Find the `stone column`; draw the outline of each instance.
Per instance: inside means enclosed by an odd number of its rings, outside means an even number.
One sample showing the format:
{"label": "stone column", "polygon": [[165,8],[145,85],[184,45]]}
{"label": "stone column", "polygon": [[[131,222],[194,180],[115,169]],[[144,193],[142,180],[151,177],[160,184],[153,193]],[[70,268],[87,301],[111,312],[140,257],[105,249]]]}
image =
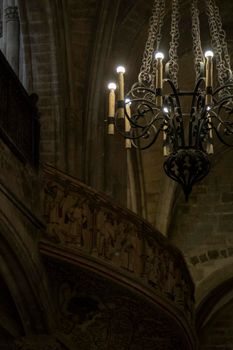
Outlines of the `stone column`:
{"label": "stone column", "polygon": [[19,20],[18,7],[10,4],[12,3],[8,1],[8,5],[5,9],[5,29],[6,33],[4,33],[5,43],[5,53],[6,57],[16,74],[18,75],[19,71],[19,44],[20,24]]}

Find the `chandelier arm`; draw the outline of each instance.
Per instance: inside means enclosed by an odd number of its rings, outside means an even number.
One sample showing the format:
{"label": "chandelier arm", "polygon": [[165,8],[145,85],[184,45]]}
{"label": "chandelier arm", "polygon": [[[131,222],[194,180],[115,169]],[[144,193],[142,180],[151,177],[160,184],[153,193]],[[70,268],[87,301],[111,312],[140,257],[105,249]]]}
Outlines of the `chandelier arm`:
{"label": "chandelier arm", "polygon": [[212,129],[214,130],[216,135],[220,141],[221,142],[225,145],[229,147],[233,147],[233,144],[231,144],[225,141],[223,137],[222,138],[218,130],[218,129],[221,125],[220,124],[221,124],[220,122],[218,126],[217,128],[213,125],[212,124]]}
{"label": "chandelier arm", "polygon": [[176,86],[175,85],[171,79],[166,78],[165,80],[164,78],[164,82],[167,82],[170,86],[173,92],[173,94],[175,98],[177,105],[177,107],[181,108],[180,102]]}
{"label": "chandelier arm", "polygon": [[[117,131],[124,137],[130,139],[138,139],[145,136],[147,133],[149,129],[155,121],[159,121],[159,120],[163,121],[161,124],[163,128],[164,123],[164,120],[161,115],[160,119],[159,116],[161,112],[158,109],[158,113],[155,114],[154,111],[155,108],[151,107],[148,103],[145,103],[145,100],[137,99],[138,100],[133,100],[132,99],[131,104],[135,102],[137,103],[142,101],[144,106],[144,107],[149,108],[142,113],[138,110],[138,114],[135,114],[130,117],[128,114],[126,107],[124,107],[125,118],[127,118],[131,126],[133,125],[133,128],[142,130],[138,135],[134,136],[130,135],[130,133],[125,131],[119,126],[117,122],[118,120],[121,121],[125,119],[120,119],[119,120],[117,112],[114,118],[115,126]],[[151,118],[151,121],[145,125],[141,125],[134,121],[137,120],[137,117],[143,117],[143,114],[147,114],[149,111],[153,114],[154,118]],[[136,107],[140,109],[140,106]]]}
{"label": "chandelier arm", "polygon": [[[134,114],[130,117],[127,112],[126,110],[125,113],[126,117],[130,123],[131,124],[135,127],[142,128],[146,127],[137,123],[136,121],[139,117],[143,117],[149,112],[151,112],[153,114],[153,118],[151,118],[151,121],[146,124],[146,126],[150,126],[152,124],[157,120],[159,120],[158,115],[159,117],[160,111],[159,109],[157,114],[156,112],[155,114],[155,108],[152,107],[147,103],[144,102],[146,101],[139,99],[135,100],[132,100],[131,104],[137,102],[137,103],[141,101],[142,103],[137,106],[137,112],[139,112]],[[140,112],[139,108],[141,108],[141,106],[147,107],[148,109],[141,112]]]}
{"label": "chandelier arm", "polygon": [[[173,130],[176,130],[176,135],[175,139],[176,139],[178,143],[178,138],[181,139],[182,146],[186,145],[185,144],[184,131],[183,121],[183,117],[180,102],[178,92],[172,80],[167,78],[163,80],[169,84],[171,88],[173,93],[172,96],[175,98],[176,104],[175,106],[171,97],[171,101],[173,102],[174,110],[174,115],[175,113],[173,120]],[[175,124],[175,117],[177,120],[177,116],[178,117],[180,124],[180,131],[181,129],[180,135],[178,135],[177,128]],[[177,143],[176,148],[180,146]]]}
{"label": "chandelier arm", "polygon": [[230,99],[233,99],[233,95],[229,95],[229,96],[224,98],[219,101],[217,106],[218,108],[218,112],[217,112],[219,116],[219,120],[221,120],[223,122],[220,117],[221,111],[223,108],[225,112],[226,110],[228,114],[232,114],[233,110],[233,106],[231,107],[225,105],[226,101],[228,104],[227,100],[228,102],[230,97]]}
{"label": "chandelier arm", "polygon": [[[146,91],[150,97],[150,95],[151,93],[151,96],[156,97],[156,94],[154,90],[148,87],[144,86],[137,86],[137,83],[133,85],[131,89],[127,94],[127,96],[131,97],[135,98],[134,99],[138,97],[138,96],[135,92],[144,94],[143,95],[144,100],[145,99],[144,96]],[[152,99],[149,101],[155,105],[155,102],[152,101]]]}
{"label": "chandelier arm", "polygon": [[124,119],[115,118],[115,125],[117,132],[125,138],[136,139],[142,137],[146,135],[147,131],[146,127],[139,127],[139,126],[136,128],[140,128],[144,130],[137,136],[135,137],[130,136],[129,132],[125,132],[122,128],[121,129],[117,123],[117,121],[118,119],[124,121]]}
{"label": "chandelier arm", "polygon": [[[220,91],[223,90],[227,88],[233,88],[233,83],[228,83],[223,86],[221,86],[214,90],[213,94],[211,95],[216,96],[214,95],[219,94]],[[226,98],[228,98],[227,96]]]}
{"label": "chandelier arm", "polygon": [[191,109],[193,108],[195,104],[196,96],[198,95],[198,91],[201,84],[202,83],[206,82],[205,81],[205,79],[203,78],[199,78],[196,84],[194,89],[193,94],[191,105]]}
{"label": "chandelier arm", "polygon": [[[204,126],[206,122],[206,119],[199,119],[197,129],[197,135],[195,144],[195,148],[199,150],[204,151],[203,147],[203,143],[202,136],[204,139],[204,137],[202,133],[203,129],[204,131]],[[207,130],[205,133],[206,136],[207,132]]]}
{"label": "chandelier arm", "polygon": [[158,120],[162,120],[164,119],[161,115],[160,119],[158,116],[160,115],[160,110],[155,116],[154,114],[154,118],[150,119],[152,120],[144,126],[140,127],[141,126],[137,124],[133,126],[136,128],[145,128],[149,127],[156,122],[160,121]]}
{"label": "chandelier arm", "polygon": [[[196,140],[195,145],[200,144],[198,137],[200,136],[200,130],[202,129],[202,125],[199,124],[204,120],[206,120],[206,112],[205,99],[202,95],[198,95],[197,102],[197,107],[194,106],[194,104],[192,105],[190,114],[189,123],[189,146],[192,147],[193,141],[193,137],[196,137]],[[195,124],[193,124],[198,118],[198,126],[197,124],[196,129],[195,135],[192,133],[194,132],[193,127],[195,130]]]}
{"label": "chandelier arm", "polygon": [[151,125],[151,127],[154,131],[155,132],[154,136],[150,142],[145,146],[142,147],[137,145],[133,140],[131,141],[134,147],[138,149],[144,150],[149,148],[155,143],[157,139],[159,134],[163,128],[163,126],[161,126],[157,129],[154,125]]}

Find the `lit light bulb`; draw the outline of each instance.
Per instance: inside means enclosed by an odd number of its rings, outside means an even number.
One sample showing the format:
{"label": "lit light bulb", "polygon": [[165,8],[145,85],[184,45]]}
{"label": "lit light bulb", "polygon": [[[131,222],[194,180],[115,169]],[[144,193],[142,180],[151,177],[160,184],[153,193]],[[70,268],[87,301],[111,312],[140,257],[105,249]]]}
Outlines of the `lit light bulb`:
{"label": "lit light bulb", "polygon": [[205,53],[205,57],[208,58],[209,57],[213,57],[214,55],[213,51],[209,50],[208,49]]}
{"label": "lit light bulb", "polygon": [[164,107],[163,110],[164,113],[169,113],[169,111],[167,107]]}
{"label": "lit light bulb", "polygon": [[117,69],[117,73],[125,73],[125,68],[122,66],[118,66]]}
{"label": "lit light bulb", "polygon": [[155,55],[155,59],[164,59],[164,54],[161,52],[156,52]]}
{"label": "lit light bulb", "polygon": [[125,99],[125,104],[131,105],[131,100],[128,98]]}
{"label": "lit light bulb", "polygon": [[206,108],[206,109],[208,112],[211,108],[212,107],[208,105]]}
{"label": "lit light bulb", "polygon": [[116,84],[112,82],[108,84],[108,89],[111,90],[116,90]]}

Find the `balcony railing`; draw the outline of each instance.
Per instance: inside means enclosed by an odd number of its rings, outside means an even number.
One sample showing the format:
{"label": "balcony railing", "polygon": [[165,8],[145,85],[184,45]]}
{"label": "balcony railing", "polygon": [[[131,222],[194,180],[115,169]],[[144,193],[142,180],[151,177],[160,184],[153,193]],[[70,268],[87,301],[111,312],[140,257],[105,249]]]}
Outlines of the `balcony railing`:
{"label": "balcony railing", "polygon": [[39,127],[38,112],[36,107],[37,95],[33,94],[29,96],[11,67],[2,52],[0,50],[0,136],[17,157],[19,157],[23,162],[28,163],[34,166],[38,164],[39,156]]}

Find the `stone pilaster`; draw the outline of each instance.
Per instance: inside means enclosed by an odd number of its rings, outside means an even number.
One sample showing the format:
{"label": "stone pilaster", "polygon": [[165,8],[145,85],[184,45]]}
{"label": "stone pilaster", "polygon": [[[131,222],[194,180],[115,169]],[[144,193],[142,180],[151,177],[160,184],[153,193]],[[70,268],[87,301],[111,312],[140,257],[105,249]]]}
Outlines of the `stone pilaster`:
{"label": "stone pilaster", "polygon": [[16,6],[9,6],[5,8],[5,27],[6,33],[4,33],[5,43],[6,53],[6,57],[11,65],[16,74],[18,75],[19,69],[19,42],[20,24],[19,20],[18,7]]}
{"label": "stone pilaster", "polygon": [[69,174],[76,177],[80,178],[80,172],[81,162],[80,164],[81,155],[79,154],[81,141],[80,139],[83,135],[80,135],[80,130],[78,110],[77,110],[73,108],[66,108],[65,116],[66,138],[65,143],[66,141],[66,152],[65,156],[66,162],[66,169]]}

